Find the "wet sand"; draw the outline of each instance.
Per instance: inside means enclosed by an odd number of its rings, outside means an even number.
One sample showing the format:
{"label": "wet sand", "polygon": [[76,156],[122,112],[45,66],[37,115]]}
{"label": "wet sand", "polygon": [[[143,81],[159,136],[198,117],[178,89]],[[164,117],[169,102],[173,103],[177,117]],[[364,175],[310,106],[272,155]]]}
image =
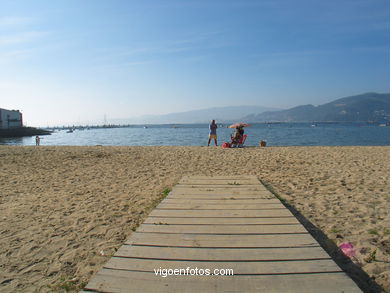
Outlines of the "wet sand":
{"label": "wet sand", "polygon": [[183,175],[231,175],[248,174],[257,176],[338,245],[344,242],[350,242],[356,247],[357,255],[354,261],[381,286],[390,291],[390,147],[280,147],[229,149],[209,147],[23,147],[0,146],[0,292],[48,292],[66,290],[77,292],[101,267],[162,198],[164,189],[173,187]]}

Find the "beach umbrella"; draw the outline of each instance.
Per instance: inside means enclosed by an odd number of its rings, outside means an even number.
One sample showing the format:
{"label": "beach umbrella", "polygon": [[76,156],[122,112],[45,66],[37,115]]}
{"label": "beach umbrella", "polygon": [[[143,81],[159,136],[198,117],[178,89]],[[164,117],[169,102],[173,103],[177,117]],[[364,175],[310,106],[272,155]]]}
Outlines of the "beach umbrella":
{"label": "beach umbrella", "polygon": [[250,126],[251,125],[246,123],[240,122],[240,123],[236,123],[229,126],[229,128],[246,127]]}

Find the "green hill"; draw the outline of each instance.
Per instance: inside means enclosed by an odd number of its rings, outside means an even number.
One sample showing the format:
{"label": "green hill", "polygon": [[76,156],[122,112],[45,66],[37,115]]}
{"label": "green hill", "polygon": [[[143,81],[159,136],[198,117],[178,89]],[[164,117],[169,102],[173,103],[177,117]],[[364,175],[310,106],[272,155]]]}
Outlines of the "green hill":
{"label": "green hill", "polygon": [[338,99],[329,103],[317,106],[309,105],[304,105],[285,110],[279,111],[265,112],[258,114],[246,116],[242,120],[250,122],[270,122],[274,121],[285,122],[306,122],[310,121],[333,122],[351,122],[362,121],[385,122],[390,122],[390,94],[366,93],[365,94]]}

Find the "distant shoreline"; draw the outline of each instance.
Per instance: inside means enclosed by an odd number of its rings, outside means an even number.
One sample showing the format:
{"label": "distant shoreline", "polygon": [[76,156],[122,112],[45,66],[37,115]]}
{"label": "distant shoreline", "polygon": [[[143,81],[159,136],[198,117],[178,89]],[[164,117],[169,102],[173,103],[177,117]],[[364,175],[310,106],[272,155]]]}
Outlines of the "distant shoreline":
{"label": "distant shoreline", "polygon": [[[79,129],[98,129],[121,128],[133,128],[154,127],[164,127],[179,128],[182,126],[186,127],[192,126],[207,125],[210,123],[206,122],[182,123],[147,123],[125,124],[115,124],[93,125],[88,124],[84,125],[78,125],[48,126],[44,129],[57,130],[66,130],[70,129],[74,130]],[[384,123],[377,121],[317,121],[315,120],[311,121],[268,121],[250,122],[251,125],[258,125],[291,124],[320,124],[324,125],[343,124],[362,124],[376,126],[382,126],[380,125],[390,126],[390,123]],[[229,122],[224,121],[216,123],[221,127],[227,127],[235,122],[233,121]]]}

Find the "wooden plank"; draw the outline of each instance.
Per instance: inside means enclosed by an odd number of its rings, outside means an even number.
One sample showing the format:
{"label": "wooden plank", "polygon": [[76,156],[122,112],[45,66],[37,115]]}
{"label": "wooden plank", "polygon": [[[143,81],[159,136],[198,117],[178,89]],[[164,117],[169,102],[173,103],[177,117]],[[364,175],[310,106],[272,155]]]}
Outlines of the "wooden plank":
{"label": "wooden plank", "polygon": [[222,193],[218,194],[206,193],[193,193],[195,194],[188,193],[184,194],[176,193],[171,193],[166,197],[169,199],[201,199],[205,200],[209,199],[218,200],[233,200],[256,199],[275,199],[275,196],[268,194],[260,195],[262,194],[246,194]]}
{"label": "wooden plank", "polygon": [[167,197],[160,203],[163,204],[196,204],[219,205],[223,204],[227,205],[250,204],[262,204],[266,205],[271,204],[279,204],[280,200],[275,198],[269,199],[264,199],[256,197],[257,198],[237,199],[231,199],[227,198],[217,199],[210,199],[209,197],[206,199],[200,199],[196,198],[192,199],[179,198],[179,197],[175,198]]}
{"label": "wooden plank", "polygon": [[260,225],[286,224],[299,224],[299,221],[293,216],[289,217],[277,218],[199,218],[177,217],[173,218],[163,217],[155,217],[149,216],[143,223],[150,224],[180,224],[184,225],[191,224],[203,225],[207,224],[224,225]]}
{"label": "wooden plank", "polygon": [[330,259],[330,256],[319,246],[304,247],[276,248],[258,248],[252,249],[238,248],[213,248],[209,249],[205,248],[187,248],[165,247],[139,246],[123,245],[115,254],[116,257],[123,257],[144,258],[172,260],[196,260],[219,261],[237,261],[235,260],[247,261],[276,260],[280,261],[287,260],[324,259]]}
{"label": "wooden plank", "polygon": [[194,176],[183,176],[181,180],[190,180],[188,179],[195,180],[212,180],[217,182],[221,180],[258,180],[258,177],[254,175],[236,175],[216,176],[206,176],[196,175]]}
{"label": "wooden plank", "polygon": [[209,180],[203,179],[184,179],[179,182],[180,185],[255,185],[259,186],[259,181],[256,179],[224,179],[216,181],[217,180],[207,179]]}
{"label": "wooden plank", "polygon": [[173,209],[177,210],[186,209],[191,209],[195,210],[199,209],[204,210],[220,210],[218,209],[227,210],[231,209],[236,210],[262,210],[267,209],[265,210],[276,209],[285,209],[284,205],[280,203],[266,204],[235,204],[232,199],[233,203],[227,204],[213,204],[215,205],[192,203],[193,204],[185,203],[171,203],[163,202],[157,206],[157,209]]}
{"label": "wooden plank", "polygon": [[179,180],[178,184],[181,184],[183,182],[194,181],[207,182],[211,182],[211,184],[217,184],[225,182],[238,181],[247,181],[256,182],[256,185],[260,183],[259,179],[255,176],[250,177],[252,176],[243,177],[239,178],[234,176],[220,177],[196,177],[190,176],[192,177],[183,177]]}
{"label": "wooden plank", "polygon": [[292,216],[291,212],[287,209],[265,210],[244,210],[246,211],[240,210],[166,210],[154,209],[150,214],[150,216],[175,217],[222,217],[226,218],[233,217],[275,217]]}
{"label": "wooden plank", "polygon": [[174,190],[169,193],[169,194],[173,194],[181,196],[184,195],[216,195],[214,196],[223,195],[228,195],[232,196],[239,195],[253,196],[257,196],[260,198],[264,196],[275,198],[275,196],[269,192],[267,191],[247,191],[235,190],[237,191],[229,190],[223,190],[217,191],[219,190],[191,190],[187,189],[189,190]]}
{"label": "wooden plank", "polygon": [[184,261],[177,260],[143,259],[134,258],[112,257],[104,266],[104,268],[123,270],[149,272],[153,273],[155,269],[161,268],[180,269],[184,269],[187,267],[194,267],[212,271],[217,268],[233,269],[234,275],[251,275],[274,274],[310,273],[329,272],[341,272],[342,270],[337,266],[333,260],[329,259],[282,261],[238,261],[218,262],[186,260]]}
{"label": "wooden plank", "polygon": [[270,191],[264,188],[262,188],[256,185],[248,186],[237,186],[233,187],[225,185],[212,186],[210,185],[205,186],[195,185],[177,185],[172,188],[172,191],[189,192],[198,191],[207,192],[227,192],[238,193],[242,192],[253,193],[270,193]]}
{"label": "wooden plank", "polygon": [[216,235],[220,234],[224,235],[229,234],[240,234],[244,235],[251,234],[271,234],[304,233],[308,233],[306,229],[301,225],[251,225],[247,226],[229,225],[225,225],[222,227],[218,225],[141,225],[137,230],[137,232],[152,233],[180,233],[203,234],[212,234]]}
{"label": "wooden plank", "polygon": [[339,292],[348,293],[356,293],[361,291],[343,272],[333,273],[307,274],[277,275],[237,276],[169,276],[165,278],[154,273],[150,273],[102,269],[90,282],[85,288],[89,290],[96,288],[101,292],[115,292],[119,293],[134,292],[178,292],[182,293],[215,292],[260,292],[271,293],[276,292],[319,293]]}
{"label": "wooden plank", "polygon": [[224,188],[198,188],[194,187],[186,188],[176,188],[176,186],[172,188],[171,192],[183,194],[227,194],[225,193],[232,194],[260,194],[258,195],[267,194],[271,194],[273,195],[270,191],[253,188],[228,188],[230,187]]}
{"label": "wooden plank", "polygon": [[235,184],[229,185],[224,185],[226,184],[220,185],[216,184],[212,185],[212,184],[207,185],[197,184],[186,185],[182,184],[179,184],[174,187],[175,190],[186,190],[184,189],[193,190],[203,190],[207,189],[218,190],[228,190],[232,189],[235,190],[256,191],[267,191],[267,189],[266,188],[259,185],[233,185]]}
{"label": "wooden plank", "polygon": [[247,193],[252,194],[271,193],[267,190],[263,190],[256,187],[227,187],[223,186],[215,187],[210,186],[208,187],[198,187],[191,185],[190,187],[190,185],[186,187],[184,186],[176,186],[171,190],[175,192],[179,191],[181,193],[197,193],[201,192],[224,193],[228,192],[231,193]]}
{"label": "wooden plank", "polygon": [[191,234],[172,234],[150,233],[143,233],[133,232],[132,236],[124,244],[140,245],[159,246],[197,247],[207,247],[205,248],[216,247],[237,248],[241,247],[245,248],[252,247],[262,248],[269,247],[301,247],[318,246],[318,243],[314,240],[310,234],[286,234],[264,235],[247,235],[244,237],[241,235],[213,235]]}
{"label": "wooden plank", "polygon": [[191,194],[192,195],[256,195],[261,197],[262,196],[272,196],[274,199],[275,197],[273,194],[268,191],[263,190],[241,189],[235,188],[237,189],[228,189],[230,188],[222,189],[211,189],[206,188],[202,189],[192,188],[183,188],[179,189],[174,187],[170,193],[170,194],[185,195]]}

